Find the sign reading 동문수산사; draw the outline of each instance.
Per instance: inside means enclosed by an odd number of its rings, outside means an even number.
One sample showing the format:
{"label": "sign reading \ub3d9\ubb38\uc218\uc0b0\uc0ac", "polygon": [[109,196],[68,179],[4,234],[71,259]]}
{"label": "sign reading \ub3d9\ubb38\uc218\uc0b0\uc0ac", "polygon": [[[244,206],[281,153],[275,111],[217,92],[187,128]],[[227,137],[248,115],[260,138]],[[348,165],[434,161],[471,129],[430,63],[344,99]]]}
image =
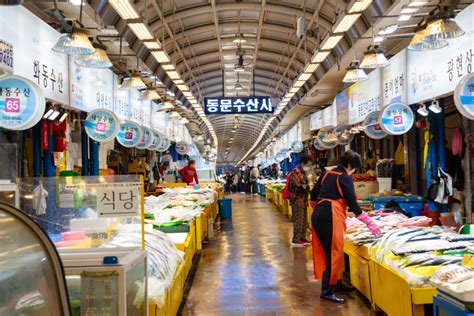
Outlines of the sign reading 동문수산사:
{"label": "sign reading \ub3d9\ubb38\uc218\uc0b0\uc0ac", "polygon": [[206,114],[248,114],[269,113],[273,113],[274,109],[272,103],[271,97],[253,96],[251,97],[231,97],[209,98],[205,98],[204,105],[204,110]]}
{"label": "sign reading \ub3d9\ubb38\uc218\uc0b0\uc0ac", "polygon": [[464,116],[471,120],[474,120],[474,72],[463,77],[456,87],[454,95],[454,102],[459,112]]}
{"label": "sign reading \ub3d9\ubb38\uc218\uc0b0\uc0ac", "polygon": [[45,98],[40,88],[33,82],[23,77],[12,75],[7,75],[0,78],[0,127],[13,130],[24,130],[32,127],[41,120],[43,114],[45,109]]}
{"label": "sign reading \ub3d9\ubb38\uc218\uc0b0\uc0ac", "polygon": [[107,142],[111,140],[116,136],[119,131],[120,126],[119,121],[116,115],[112,112],[108,110],[104,109],[97,109],[89,113],[85,121],[85,130],[89,137],[94,140],[100,142]]}
{"label": "sign reading \ub3d9\ubb38\uc218\uc0b0\uc0ac", "polygon": [[411,129],[413,125],[415,120],[415,116],[413,112],[409,106],[403,103],[393,103],[384,107],[380,112],[378,119],[378,121],[381,127],[387,134],[394,135],[399,135],[407,133]]}

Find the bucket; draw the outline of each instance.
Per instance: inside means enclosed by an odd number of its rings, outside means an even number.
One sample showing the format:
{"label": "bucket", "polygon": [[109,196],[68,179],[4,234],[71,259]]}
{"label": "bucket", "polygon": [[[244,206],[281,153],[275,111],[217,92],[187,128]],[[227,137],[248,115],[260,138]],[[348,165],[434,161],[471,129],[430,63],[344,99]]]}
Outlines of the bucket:
{"label": "bucket", "polygon": [[232,199],[228,198],[224,198],[219,200],[218,199],[219,212],[220,218],[223,219],[231,219],[232,217]]}
{"label": "bucket", "polygon": [[377,180],[379,188],[379,193],[386,191],[391,191],[392,187],[392,178],[384,178],[378,177]]}

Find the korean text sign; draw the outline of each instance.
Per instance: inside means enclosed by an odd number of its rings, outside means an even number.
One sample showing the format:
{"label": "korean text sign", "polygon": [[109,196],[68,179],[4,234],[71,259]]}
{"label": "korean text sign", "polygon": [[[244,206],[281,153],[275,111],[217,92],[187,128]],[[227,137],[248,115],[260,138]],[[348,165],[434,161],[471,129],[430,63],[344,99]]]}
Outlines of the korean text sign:
{"label": "korean text sign", "polygon": [[274,109],[272,103],[271,97],[253,96],[251,97],[231,97],[209,98],[205,98],[205,105],[204,109],[206,114],[246,114],[269,113],[273,113]]}

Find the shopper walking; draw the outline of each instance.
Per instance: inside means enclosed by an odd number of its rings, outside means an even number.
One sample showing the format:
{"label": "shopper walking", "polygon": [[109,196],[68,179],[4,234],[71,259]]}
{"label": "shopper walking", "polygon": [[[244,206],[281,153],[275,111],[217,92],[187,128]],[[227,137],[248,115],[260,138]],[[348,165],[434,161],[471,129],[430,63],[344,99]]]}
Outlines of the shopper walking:
{"label": "shopper walking", "polygon": [[287,187],[290,194],[290,202],[292,209],[293,231],[293,238],[291,244],[292,247],[303,247],[308,245],[311,243],[306,239],[307,223],[307,211],[309,191],[310,189],[308,184],[307,173],[311,171],[313,164],[313,157],[306,155],[301,158],[301,165],[291,171],[287,179],[289,182]]}
{"label": "shopper walking", "polygon": [[355,214],[357,218],[366,224],[371,232],[376,236],[381,234],[380,229],[366,213],[362,211],[357,202],[352,176],[355,170],[361,167],[362,163],[360,155],[352,151],[343,153],[336,168],[322,173],[311,193],[311,203],[314,209],[312,216],[313,235],[312,240],[314,271],[316,278],[322,280],[321,298],[342,304],[344,299],[336,296],[334,292],[342,292],[352,290],[342,284],[342,276],[344,264],[344,255],[343,250],[346,227],[345,221],[347,209]]}
{"label": "shopper walking", "polygon": [[249,166],[247,166],[244,171],[243,179],[244,183],[244,193],[250,193],[250,175],[251,167]]}
{"label": "shopper walking", "polygon": [[252,169],[251,168],[249,179],[250,177],[250,191],[251,195],[256,195],[258,194],[257,189],[257,181],[259,177],[259,172],[258,168],[254,166]]}
{"label": "shopper walking", "polygon": [[180,170],[179,171],[180,175],[183,177],[183,181],[189,185],[194,184],[199,184],[198,175],[197,176],[197,171],[195,168],[195,161],[193,160],[188,160],[188,165]]}

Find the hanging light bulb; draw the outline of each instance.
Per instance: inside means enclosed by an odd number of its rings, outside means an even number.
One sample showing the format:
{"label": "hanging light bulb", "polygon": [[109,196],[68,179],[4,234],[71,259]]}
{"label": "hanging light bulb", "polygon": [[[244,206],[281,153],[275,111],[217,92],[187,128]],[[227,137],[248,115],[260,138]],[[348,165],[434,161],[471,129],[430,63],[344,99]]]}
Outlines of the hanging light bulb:
{"label": "hanging light bulb", "polygon": [[387,59],[384,54],[385,50],[377,45],[370,45],[367,51],[365,53],[364,51],[364,56],[360,65],[360,68],[367,69],[374,69],[376,68],[388,66],[390,63]]}
{"label": "hanging light bulb", "polygon": [[425,117],[429,115],[429,113],[427,109],[426,108],[425,104],[421,104],[418,108],[417,111],[418,115],[419,113],[420,115]]}
{"label": "hanging light bulb", "polygon": [[89,55],[95,53],[95,49],[89,39],[87,31],[79,28],[75,28],[71,34],[65,34],[60,37],[55,45],[52,49],[54,51],[60,53],[72,55]]}
{"label": "hanging light bulb", "polygon": [[125,78],[120,88],[121,90],[140,89],[146,89],[146,85],[141,78],[139,74],[135,74],[131,76],[133,77]]}
{"label": "hanging light bulb", "polygon": [[448,46],[448,42],[444,40],[440,40],[428,42],[422,40],[424,39],[422,38],[426,37],[427,33],[427,29],[425,28],[421,30],[417,32],[416,32],[407,48],[410,50],[414,51],[418,51],[433,50],[442,48]]}
{"label": "hanging light bulb", "polygon": [[189,120],[187,118],[183,117],[182,117],[179,122],[179,123],[185,125],[183,124],[188,124],[189,122]]}
{"label": "hanging light bulb", "polygon": [[87,55],[80,55],[76,56],[75,60],[75,64],[81,66],[89,68],[109,68],[113,66],[113,65],[106,53],[106,46],[100,44],[94,43],[93,46],[96,50],[95,53]]}
{"label": "hanging light bulb", "polygon": [[147,90],[142,96],[142,100],[149,100],[151,101],[156,100],[160,100],[161,98],[156,89],[147,89]]}
{"label": "hanging light bulb", "polygon": [[173,111],[170,113],[170,117],[175,118],[179,118],[181,117],[179,113],[177,111]]}
{"label": "hanging light bulb", "polygon": [[430,106],[429,105],[429,110],[436,114],[438,114],[442,112],[442,109],[439,104],[438,100],[433,100]]}
{"label": "hanging light bulb", "polygon": [[238,90],[243,90],[243,88],[242,84],[239,83],[241,82],[237,82],[235,86],[235,89]]}
{"label": "hanging light bulb", "polygon": [[353,83],[367,80],[368,78],[366,74],[363,69],[360,69],[360,62],[357,60],[353,60],[347,70],[347,72],[343,79],[344,84],[345,83]]}
{"label": "hanging light bulb", "polygon": [[175,106],[174,106],[173,102],[169,100],[166,100],[163,102],[162,109],[167,110],[174,109]]}
{"label": "hanging light bulb", "polygon": [[450,18],[447,14],[434,20],[428,23],[426,30],[426,36],[421,39],[424,41],[429,42],[446,39],[450,39],[462,36],[466,33],[459,27],[459,26],[454,19]]}

